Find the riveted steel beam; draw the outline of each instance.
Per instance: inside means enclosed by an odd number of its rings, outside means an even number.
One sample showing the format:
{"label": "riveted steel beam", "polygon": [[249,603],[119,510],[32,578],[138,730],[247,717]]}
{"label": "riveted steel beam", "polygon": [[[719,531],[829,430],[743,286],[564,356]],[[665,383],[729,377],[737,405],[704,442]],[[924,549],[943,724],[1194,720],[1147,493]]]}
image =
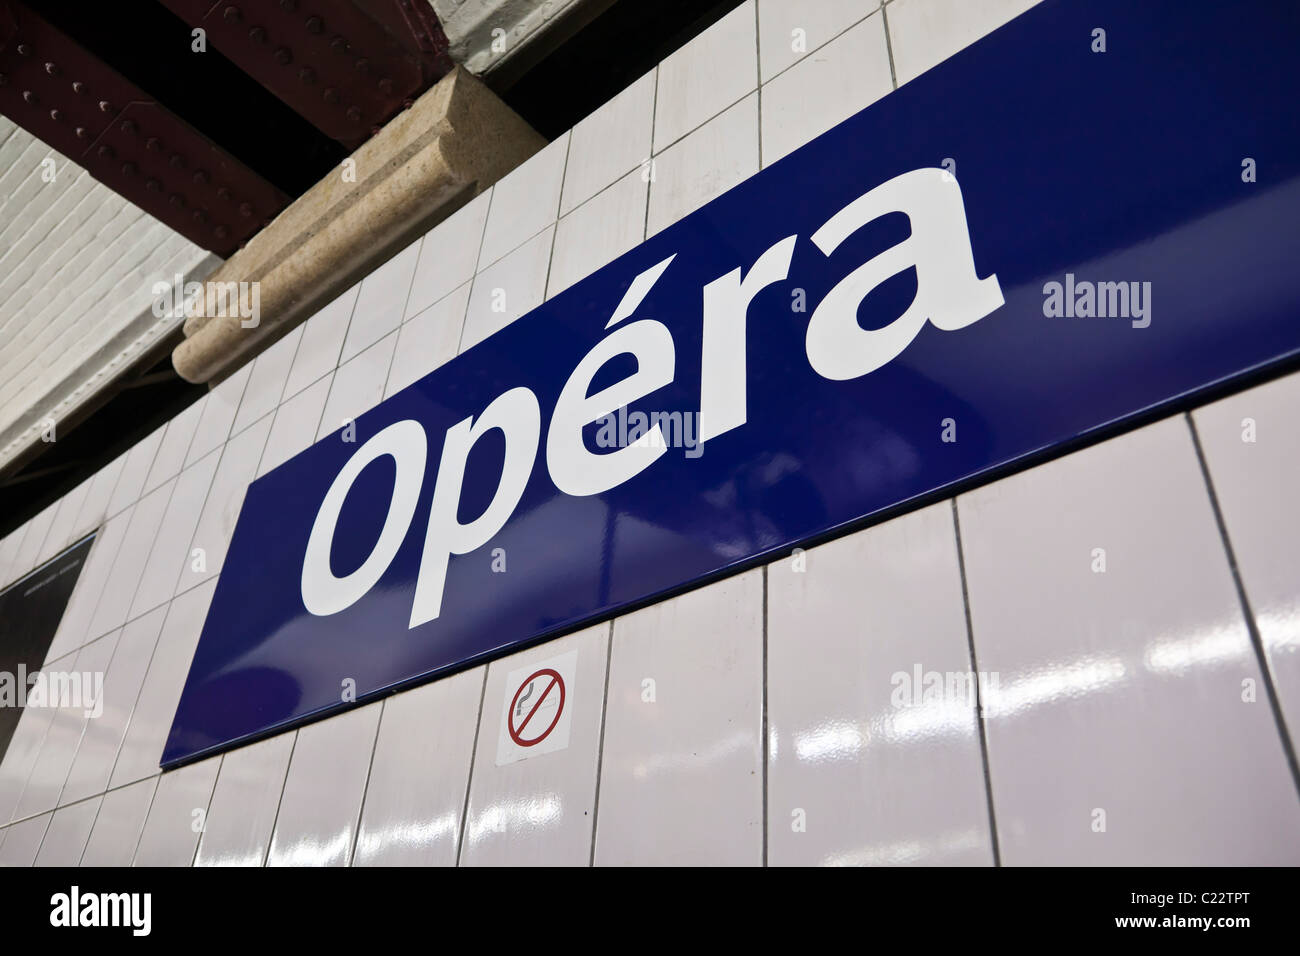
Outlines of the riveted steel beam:
{"label": "riveted steel beam", "polygon": [[452,67],[446,40],[426,0],[373,0],[362,7],[347,0],[164,0],[163,4],[192,26],[206,31],[206,42],[323,132],[348,147],[354,149]]}
{"label": "riveted steel beam", "polygon": [[22,3],[0,0],[0,112],[60,153],[82,166],[89,174],[199,246],[227,258],[288,204],[291,199]]}

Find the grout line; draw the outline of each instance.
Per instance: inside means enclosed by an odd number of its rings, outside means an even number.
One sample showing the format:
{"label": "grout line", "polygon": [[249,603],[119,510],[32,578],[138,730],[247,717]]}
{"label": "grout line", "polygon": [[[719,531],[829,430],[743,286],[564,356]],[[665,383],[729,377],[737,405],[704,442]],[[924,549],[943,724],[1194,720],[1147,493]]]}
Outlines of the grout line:
{"label": "grout line", "polygon": [[1245,623],[1274,719],[1282,748],[1298,793],[1300,793],[1300,764],[1282,711],[1257,621],[1244,586],[1240,570],[1193,416],[1188,412],[1183,413],[1189,429],[1200,469]]}
{"label": "grout line", "polygon": [[129,860],[121,866],[128,867],[134,867],[135,859],[142,841],[145,830],[155,802],[162,775],[160,773],[150,778],[154,781],[154,786],[151,792],[148,806],[141,822],[134,846],[131,851]]}
{"label": "grout line", "polygon": [[483,664],[484,672],[477,718],[472,746],[459,834],[456,850],[455,866],[459,868],[464,845],[464,841],[468,818],[473,775],[476,759],[478,741],[481,727],[488,675],[489,664]]}
{"label": "grout line", "polygon": [[390,698],[384,698],[380,703],[380,712],[377,720],[370,758],[364,783],[361,801],[358,811],[356,827],[353,837],[347,863],[349,867],[353,867],[361,829],[371,776],[383,720],[386,713],[386,704]]}
{"label": "grout line", "polygon": [[892,50],[892,42],[886,9],[886,4],[882,3],[879,9],[881,13],[892,82],[894,91],[898,89],[898,84],[894,56]]}
{"label": "grout line", "polygon": [[495,196],[495,184],[488,191],[489,195],[483,221],[473,274],[470,279],[471,283],[470,295],[466,306],[466,310],[457,344],[456,357],[464,353],[464,339],[465,329],[469,320],[469,313],[473,300],[474,288],[477,284],[480,272],[480,266],[486,234],[486,230]]}
{"label": "grout line", "polygon": [[601,780],[607,719],[609,688],[615,625],[617,618],[610,619],[607,646],[607,655],[604,679],[604,689],[602,701],[601,721],[598,742],[595,787],[592,815],[592,827],[589,866],[594,867],[595,862]]}
{"label": "grout line", "polygon": [[975,695],[975,720],[979,735],[993,859],[993,865],[998,868],[1002,865],[993,796],[982,688],[978,679],[979,672],[973,634],[973,626],[957,501],[955,497],[950,499],[952,515],[968,642],[968,649]]}
{"label": "grout line", "polygon": [[650,154],[648,158],[649,166],[648,174],[646,178],[646,199],[642,239],[643,243],[649,237],[649,219],[651,204],[651,194],[656,175],[656,166],[655,162],[656,154],[653,141],[655,118],[657,111],[657,98],[659,81],[658,64],[654,68],[655,77],[652,93],[652,107],[650,116],[651,132],[651,139]]}
{"label": "grout line", "polygon": [[262,857],[261,867],[269,866],[269,856],[273,845],[273,841],[282,808],[284,795],[287,788],[287,782],[291,771],[293,758],[300,733],[295,729],[290,747],[290,752],[286,761],[281,787],[281,792],[277,802],[277,808],[267,840],[267,845]]}
{"label": "grout line", "polygon": [[224,767],[224,760],[227,752],[218,756],[219,761],[216,775],[204,809],[203,823],[191,857],[190,868],[195,868],[203,839],[206,834],[211,810],[221,772]]}
{"label": "grout line", "polygon": [[565,134],[567,136],[565,156],[560,181],[559,199],[557,201],[554,219],[549,228],[553,229],[543,290],[542,303],[549,301],[553,294],[550,288],[550,281],[558,235],[558,228],[562,203],[563,189],[567,175],[567,170],[572,144],[572,130]]}
{"label": "grout line", "polygon": [[[755,62],[756,84],[755,91],[757,98],[756,102],[758,159],[757,166],[759,173],[764,169],[763,156],[763,125],[762,96],[763,84],[761,60],[761,35],[759,23],[759,4],[755,1],[754,8],[755,42]],[[766,861],[766,846],[763,854]],[[763,576],[766,582],[766,571]]]}
{"label": "grout line", "polygon": [[[32,858],[32,862],[31,866],[35,867],[36,861],[39,857],[40,851],[43,847],[45,840],[49,833],[49,829],[52,824],[55,811],[52,809],[47,812],[49,817],[37,845],[36,851]],[[12,823],[6,827],[6,831],[13,824]]]}

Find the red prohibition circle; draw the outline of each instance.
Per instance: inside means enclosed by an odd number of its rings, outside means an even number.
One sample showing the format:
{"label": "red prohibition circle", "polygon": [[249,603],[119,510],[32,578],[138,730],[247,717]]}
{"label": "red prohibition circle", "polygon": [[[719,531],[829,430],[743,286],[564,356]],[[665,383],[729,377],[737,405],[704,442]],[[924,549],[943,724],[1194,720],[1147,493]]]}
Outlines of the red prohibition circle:
{"label": "red prohibition circle", "polygon": [[[543,668],[534,673],[522,682],[512,699],[507,716],[507,729],[511,738],[519,747],[530,747],[539,744],[553,731],[561,716],[565,701],[565,686],[561,675],[552,668]],[[538,736],[527,740],[522,737],[522,732],[534,714],[551,691],[557,685],[560,693],[559,705],[549,726]],[[529,683],[545,675],[553,679],[541,694],[518,728],[514,724],[515,709],[520,695]]]}

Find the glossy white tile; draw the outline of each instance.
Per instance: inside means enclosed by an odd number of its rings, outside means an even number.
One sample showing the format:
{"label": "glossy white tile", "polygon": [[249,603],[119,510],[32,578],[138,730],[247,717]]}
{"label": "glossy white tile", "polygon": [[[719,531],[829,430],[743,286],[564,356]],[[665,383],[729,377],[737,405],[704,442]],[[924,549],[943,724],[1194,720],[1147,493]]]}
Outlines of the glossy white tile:
{"label": "glossy white tile", "polygon": [[335,369],[339,363],[340,354],[360,290],[359,283],[338,297],[311,317],[303,326],[303,332],[280,401],[285,402]]}
{"label": "glossy white tile", "polygon": [[4,841],[0,845],[0,867],[30,867],[34,865],[42,840],[49,825],[52,815],[47,813],[12,825],[6,829]]}
{"label": "glossy white tile", "polygon": [[878,9],[881,0],[802,0],[798,3],[791,3],[787,0],[758,0],[758,23],[761,78],[765,82],[818,49],[850,27]]}
{"label": "glossy white tile", "polygon": [[79,864],[89,838],[102,798],[96,797],[70,806],[63,807],[53,813],[35,861],[35,866],[56,867],[74,867]]}
{"label": "glossy white tile", "polygon": [[462,331],[471,286],[468,282],[445,297],[406,321],[401,327],[384,391],[385,397],[392,395],[430,373],[456,356]]}
{"label": "glossy white tile", "polygon": [[169,606],[158,641],[113,769],[110,786],[118,787],[157,772],[163,748],[216,583],[211,580],[177,596]]}
{"label": "glossy white tile", "polygon": [[118,752],[133,712],[168,609],[160,607],[126,624],[121,630],[114,653],[104,677],[102,714],[94,720],[88,721],[59,800],[60,805],[71,803],[104,791],[107,787]]}
{"label": "glossy white tile", "polygon": [[362,282],[339,359],[339,364],[342,368],[353,358],[397,329],[402,321],[419,253],[420,242],[413,242],[367,276]]}
{"label": "glossy white tile", "polygon": [[[355,423],[355,419],[381,401],[398,336],[393,331],[383,339],[341,365],[334,375],[316,434],[317,440]],[[347,439],[355,438],[359,444],[371,437],[358,432]]]}
{"label": "glossy white tile", "polygon": [[123,454],[96,473],[89,490],[75,518],[70,540],[74,540],[101,526],[108,514],[110,500],[121,476],[130,452]]}
{"label": "glossy white tile", "polygon": [[162,522],[150,550],[147,562],[128,615],[128,621],[168,601],[176,589],[178,582],[193,560],[190,544],[208,496],[208,492],[219,462],[220,452],[215,450],[182,471],[176,482]]}
{"label": "glossy white tile", "polygon": [[480,666],[385,699],[353,861],[353,866],[453,866],[456,862],[484,675]]}
{"label": "glossy white tile", "polygon": [[166,427],[144,484],[143,492],[147,494],[178,474],[181,470],[199,422],[211,393],[207,394],[187,407],[170,420]]}
{"label": "glossy white tile", "polygon": [[[608,644],[609,624],[601,624],[493,662],[489,667],[460,865],[586,866],[590,863]],[[527,699],[535,696],[535,707],[548,711],[547,699],[563,692],[548,730],[557,718],[567,722],[553,731],[567,733],[567,740],[556,742],[556,749],[531,755],[512,749],[506,737],[512,705],[522,738],[547,740],[529,729],[527,721],[534,709]],[[550,691],[534,682],[533,674],[544,669],[556,670],[565,684]],[[557,667],[554,661],[567,659],[567,666]]]}
{"label": "glossy white tile", "polygon": [[75,650],[91,637],[91,624],[118,551],[126,535],[132,512],[128,510],[111,518],[97,535],[79,575],[46,657],[46,661],[53,661]]}
{"label": "glossy white tile", "polygon": [[146,481],[167,427],[163,425],[132,447],[125,457],[121,472],[110,496],[106,511],[107,517],[112,517],[138,500],[143,492]]}
{"label": "glossy white tile", "polygon": [[1181,417],[1163,421],[961,496],[959,512],[977,669],[997,678],[986,722],[990,779],[1003,864],[1222,865],[1300,862],[1300,804],[1268,703],[1246,699],[1261,678],[1187,424]]}
{"label": "glossy white tile", "polygon": [[422,242],[407,307],[406,318],[419,314],[474,277],[492,192],[490,188],[473,199],[427,233]]}
{"label": "glossy white tile", "polygon": [[161,867],[191,867],[206,817],[221,758],[213,757],[162,775],[158,782],[133,861],[134,866]]}
{"label": "glossy white tile", "polygon": [[748,97],[655,157],[654,179],[650,186],[647,237],[660,231],[757,172],[759,167],[758,95]]}
{"label": "glossy white tile", "polygon": [[104,704],[104,677],[118,642],[119,634],[115,632],[87,644],[76,654],[64,658],[65,664],[56,663],[45,669],[47,693],[45,704],[53,713],[38,757],[34,764],[15,812],[16,819],[52,810],[57,804],[86,726],[102,717]]}
{"label": "glossy white tile", "polygon": [[652,69],[576,125],[572,130],[561,203],[560,214],[565,215],[631,171],[639,168],[651,158],[656,71]]}
{"label": "glossy white tile", "polygon": [[196,866],[262,866],[266,858],[296,734],[289,732],[229,752],[224,755],[195,861]]}
{"label": "glossy white tile", "polygon": [[770,865],[992,865],[993,855],[958,554],[950,502],[945,502],[806,551],[797,551],[768,566],[768,861]]}
{"label": "glossy white tile", "polygon": [[474,279],[460,346],[460,352],[466,351],[541,304],[544,297],[554,229],[549,228],[480,273]]}
{"label": "glossy white tile", "polygon": [[805,144],[892,91],[893,87],[883,17],[877,12],[763,86],[761,107],[762,161],[765,167]]}
{"label": "glossy white tile", "polygon": [[173,478],[147,495],[131,510],[129,523],[124,537],[118,549],[87,633],[86,638],[98,636],[122,625],[127,620],[135,593],[139,585],[177,480]]}
{"label": "glossy white tile", "polygon": [[334,373],[330,372],[324,377],[284,401],[276,412],[257,472],[258,477],[264,475],[307,448],[313,443],[319,425]]}
{"label": "glossy white tile", "polygon": [[56,501],[37,514],[29,523],[28,530],[15,557],[15,567],[19,575],[25,574],[36,567],[48,532],[53,522],[60,502]]}
{"label": "glossy white tile", "polygon": [[110,791],[104,795],[81,862],[81,867],[125,867],[131,865],[159,778],[156,774],[129,786]]}
{"label": "glossy white tile", "polygon": [[477,267],[481,271],[556,222],[570,136],[565,132],[494,185]]}
{"label": "glossy white tile", "polygon": [[1194,412],[1193,419],[1244,589],[1260,636],[1272,678],[1293,742],[1300,738],[1300,511],[1295,502],[1296,477],[1300,474],[1300,434],[1294,424],[1300,417],[1300,375],[1294,374],[1233,396]]}
{"label": "glossy white tile", "polygon": [[561,219],[557,227],[548,283],[548,299],[639,244],[644,236],[648,185],[638,168]]}
{"label": "glossy white tile", "polygon": [[761,730],[763,683],[763,582],[761,568],[718,582],[614,620],[595,848],[596,865],[760,865],[763,845]]}
{"label": "glossy white tile", "polygon": [[279,404],[305,327],[305,323],[297,326],[255,359],[251,366],[251,371],[231,428],[231,435],[235,436],[254,423],[270,415]]}
{"label": "glossy white tile", "polygon": [[269,414],[234,436],[224,448],[185,557],[175,589],[177,593],[220,573],[236,522],[249,485],[253,479],[271,429],[272,419]]}
{"label": "glossy white tile", "polygon": [[186,468],[223,445],[229,437],[253,368],[253,364],[244,364],[209,392],[185,458]]}
{"label": "glossy white tile", "polygon": [[268,857],[268,866],[347,866],[351,857],[381,708],[377,702],[301,728],[293,752]]}
{"label": "glossy white tile", "polygon": [[891,0],[886,8],[897,81],[901,86],[1037,4],[1040,0],[982,0],[974,4],[967,0]]}
{"label": "glossy white tile", "polygon": [[654,131],[654,150],[658,152],[720,113],[754,90],[758,86],[756,28],[754,0],[746,1],[661,62],[658,68]]}

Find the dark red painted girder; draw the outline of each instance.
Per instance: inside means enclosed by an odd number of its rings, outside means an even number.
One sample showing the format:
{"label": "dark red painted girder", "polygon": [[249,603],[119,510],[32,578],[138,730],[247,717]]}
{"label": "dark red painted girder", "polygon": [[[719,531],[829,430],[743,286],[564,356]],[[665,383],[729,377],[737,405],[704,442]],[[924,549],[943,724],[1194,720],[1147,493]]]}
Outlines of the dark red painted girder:
{"label": "dark red painted girder", "polygon": [[55,150],[82,166],[96,179],[203,248],[227,258],[292,200],[22,3],[0,0],[0,112]]}
{"label": "dark red painted girder", "polygon": [[427,0],[368,0],[362,4],[346,0],[159,0],[191,26],[205,29],[207,43],[332,139],[352,150],[452,67],[446,38]]}

